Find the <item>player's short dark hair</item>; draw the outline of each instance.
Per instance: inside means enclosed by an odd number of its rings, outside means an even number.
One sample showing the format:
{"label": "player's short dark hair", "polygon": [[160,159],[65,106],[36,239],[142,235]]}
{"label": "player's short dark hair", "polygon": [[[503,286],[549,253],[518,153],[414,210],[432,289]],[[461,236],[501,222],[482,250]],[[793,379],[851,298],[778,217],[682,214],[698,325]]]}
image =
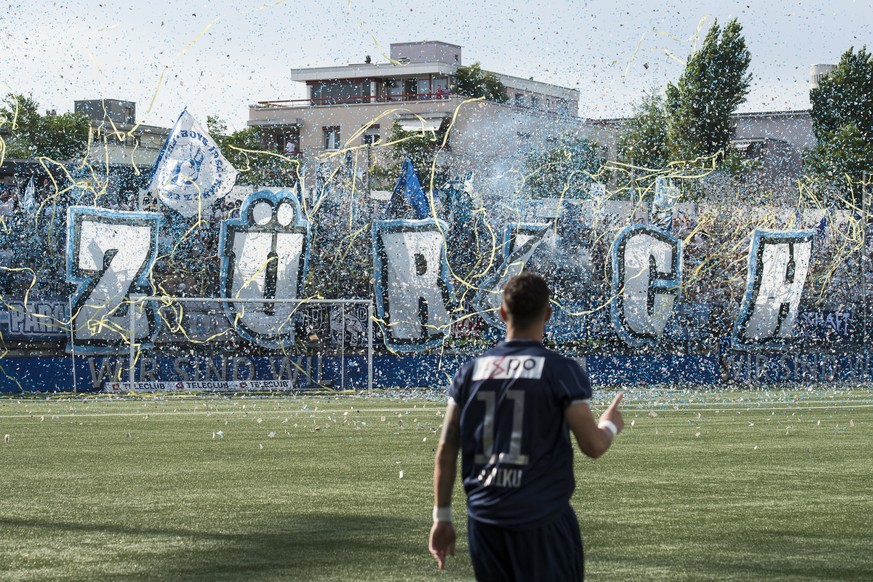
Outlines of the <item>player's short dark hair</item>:
{"label": "player's short dark hair", "polygon": [[503,290],[503,305],[509,318],[516,327],[524,329],[537,321],[548,310],[550,293],[548,285],[542,277],[532,272],[525,271],[508,281]]}

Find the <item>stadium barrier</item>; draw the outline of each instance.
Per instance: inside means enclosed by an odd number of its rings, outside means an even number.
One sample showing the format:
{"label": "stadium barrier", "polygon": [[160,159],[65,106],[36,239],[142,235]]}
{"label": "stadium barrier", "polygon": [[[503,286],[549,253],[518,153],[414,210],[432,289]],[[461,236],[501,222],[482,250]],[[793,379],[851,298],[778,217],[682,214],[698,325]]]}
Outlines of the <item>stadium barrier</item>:
{"label": "stadium barrier", "polygon": [[[141,358],[137,361],[136,382],[129,383],[128,359],[124,357],[98,356],[77,358],[73,367],[71,357],[8,357],[3,360],[0,376],[0,392],[10,394],[34,392],[51,393],[131,392],[161,390],[172,392],[290,392],[339,389],[341,365],[337,356],[314,355],[301,357],[283,363],[284,357],[258,356],[175,357]],[[581,357],[595,385],[658,386],[669,385],[728,386],[754,386],[796,383],[856,383],[873,381],[873,351],[848,353],[753,354],[737,352],[708,355],[596,355]],[[454,373],[469,357],[460,355],[378,355],[373,358],[373,385],[382,388],[416,388],[445,389]],[[368,385],[366,356],[346,356],[344,381],[346,390],[366,390]]]}

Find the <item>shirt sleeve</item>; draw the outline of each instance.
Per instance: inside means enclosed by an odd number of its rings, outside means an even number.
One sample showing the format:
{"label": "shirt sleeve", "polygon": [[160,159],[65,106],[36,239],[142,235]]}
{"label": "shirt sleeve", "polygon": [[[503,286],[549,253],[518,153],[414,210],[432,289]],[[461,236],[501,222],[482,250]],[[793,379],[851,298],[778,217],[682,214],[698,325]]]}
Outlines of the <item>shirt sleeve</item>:
{"label": "shirt sleeve", "polygon": [[555,381],[557,397],[563,409],[565,409],[572,404],[583,402],[587,403],[592,398],[592,389],[589,376],[576,361],[566,358],[556,376]]}
{"label": "shirt sleeve", "polygon": [[470,363],[466,363],[457,371],[448,389],[448,395],[449,399],[453,400],[460,405],[464,400],[462,392],[466,383],[465,380],[468,375],[468,371],[470,367]]}

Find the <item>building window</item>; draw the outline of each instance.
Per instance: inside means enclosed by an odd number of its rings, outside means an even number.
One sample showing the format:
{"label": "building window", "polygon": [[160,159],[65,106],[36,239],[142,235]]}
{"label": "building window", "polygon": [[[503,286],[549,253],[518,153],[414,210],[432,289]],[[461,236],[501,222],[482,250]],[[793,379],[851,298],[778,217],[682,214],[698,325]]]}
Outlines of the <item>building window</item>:
{"label": "building window", "polygon": [[431,98],[431,83],[429,78],[425,78],[418,80],[417,92],[420,98],[425,100]]}
{"label": "building window", "polygon": [[366,145],[374,145],[380,142],[381,138],[380,134],[376,133],[367,133],[362,136],[363,143]]}
{"label": "building window", "polygon": [[360,81],[356,80],[342,80],[338,81],[321,82],[311,86],[311,92],[310,97],[313,105],[349,104],[356,103],[365,103],[370,101],[370,95],[371,89],[369,80]]}
{"label": "building window", "polygon": [[522,107],[524,105],[523,101],[525,96],[521,93],[515,93],[514,96],[514,105],[518,107]]}
{"label": "building window", "polygon": [[386,79],[384,82],[385,92],[387,96],[387,101],[397,101],[401,99],[402,91],[402,81],[395,79]]}
{"label": "building window", "polygon": [[341,148],[340,135],[340,126],[331,126],[329,127],[323,127],[324,137],[324,150],[337,150]]}
{"label": "building window", "polygon": [[538,100],[537,96],[531,95],[530,98],[530,107],[535,110],[538,106]]}
{"label": "building window", "polygon": [[418,84],[416,79],[412,78],[413,79],[404,79],[404,100],[417,100],[417,90]]}

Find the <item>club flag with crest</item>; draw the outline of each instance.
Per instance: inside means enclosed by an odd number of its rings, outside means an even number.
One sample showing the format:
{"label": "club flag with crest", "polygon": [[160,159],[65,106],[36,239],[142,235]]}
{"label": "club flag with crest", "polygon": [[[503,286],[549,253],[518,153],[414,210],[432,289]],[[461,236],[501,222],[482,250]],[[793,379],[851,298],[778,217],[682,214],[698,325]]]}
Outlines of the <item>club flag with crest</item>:
{"label": "club flag with crest", "polygon": [[405,158],[402,169],[386,211],[386,218],[397,218],[401,215],[405,200],[412,209],[416,219],[424,219],[430,215],[428,202],[414,168],[410,160]]}
{"label": "club flag with crest", "polygon": [[152,173],[149,190],[155,193],[162,202],[186,217],[195,216],[207,209],[217,200],[225,196],[234,186],[238,172],[226,159],[213,139],[195,118],[184,110],[172,129],[162,150],[157,159]]}

